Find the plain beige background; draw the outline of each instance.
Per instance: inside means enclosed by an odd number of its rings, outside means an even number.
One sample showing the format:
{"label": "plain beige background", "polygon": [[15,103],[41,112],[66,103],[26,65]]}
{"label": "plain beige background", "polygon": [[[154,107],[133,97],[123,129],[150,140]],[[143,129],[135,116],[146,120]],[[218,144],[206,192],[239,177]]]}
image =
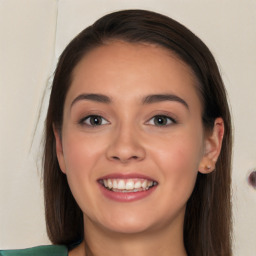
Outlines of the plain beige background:
{"label": "plain beige background", "polygon": [[248,175],[256,166],[256,74],[256,1],[242,0],[135,0],[4,0],[0,0],[0,154],[0,248],[21,248],[43,244],[49,244],[46,234],[44,220],[40,162],[41,157],[40,144],[52,75],[58,56],[71,38],[102,15],[112,11],[129,8],[137,8],[153,10],[167,15],[184,24],[200,37],[211,49],[217,60],[227,88],[232,109],[234,128],[233,185],[234,220],[234,256],[256,256],[256,190],[249,186],[247,182]]}

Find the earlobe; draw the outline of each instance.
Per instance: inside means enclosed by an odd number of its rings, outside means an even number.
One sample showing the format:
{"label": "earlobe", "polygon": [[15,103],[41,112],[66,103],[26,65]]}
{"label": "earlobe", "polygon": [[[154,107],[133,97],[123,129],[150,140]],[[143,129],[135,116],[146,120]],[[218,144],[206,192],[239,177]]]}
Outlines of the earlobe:
{"label": "earlobe", "polygon": [[56,152],[60,168],[63,173],[66,173],[66,171],[64,157],[62,143],[60,133],[60,131],[56,128],[54,124],[53,125],[53,130],[55,138],[56,144]]}
{"label": "earlobe", "polygon": [[200,163],[199,168],[198,167],[199,172],[205,174],[213,172],[215,170],[215,166],[216,162],[215,162],[208,158],[209,157],[204,156]]}
{"label": "earlobe", "polygon": [[199,168],[199,172],[204,173],[204,174],[209,173],[215,170],[215,166],[221,151],[222,144],[224,133],[224,123],[222,118],[216,118],[212,132],[212,133],[205,138],[205,146],[204,155],[200,163]]}

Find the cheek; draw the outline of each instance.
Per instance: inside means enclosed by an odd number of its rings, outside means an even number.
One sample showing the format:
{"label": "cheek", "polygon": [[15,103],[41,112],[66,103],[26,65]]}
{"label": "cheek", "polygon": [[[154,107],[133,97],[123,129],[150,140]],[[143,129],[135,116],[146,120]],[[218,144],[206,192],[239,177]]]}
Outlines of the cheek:
{"label": "cheek", "polygon": [[73,194],[78,199],[79,196],[89,189],[92,190],[91,185],[96,182],[95,174],[93,171],[97,162],[102,155],[102,146],[99,140],[93,138],[93,136],[86,136],[80,132],[70,132],[68,130],[63,138],[63,151],[66,170],[67,179]]}
{"label": "cheek", "polygon": [[190,135],[190,133],[186,134],[185,132],[181,134],[177,134],[174,136],[170,136],[170,138],[165,138],[158,142],[157,141],[153,142],[154,146],[152,148],[154,151],[154,155],[157,156],[160,165],[162,162],[162,166],[169,166],[170,170],[178,168],[180,171],[193,170],[197,168],[202,157],[203,153],[203,145],[201,137],[196,134]]}
{"label": "cheek", "polygon": [[80,132],[67,132],[65,137],[63,136],[65,139],[63,142],[63,149],[64,157],[67,171],[67,175],[69,172],[76,173],[82,175],[91,171],[88,171],[92,169],[95,163],[95,159],[100,155],[102,155],[102,151],[103,149],[101,140],[98,139],[93,136],[86,136]]}
{"label": "cheek", "polygon": [[89,215],[94,215],[91,213],[91,209],[95,209],[100,211],[94,199],[96,196],[100,197],[96,184],[96,173],[94,171],[96,165],[99,159],[102,155],[102,145],[98,142],[99,140],[93,138],[93,136],[86,136],[80,132],[76,132],[72,131],[67,133],[62,137],[66,139],[63,140],[63,146],[64,156],[66,168],[66,174],[69,186],[76,201],[81,209]]}
{"label": "cheek", "polygon": [[182,200],[186,202],[193,190],[195,183],[198,171],[199,164],[202,156],[202,140],[200,136],[191,136],[189,132],[187,135],[184,132],[182,136],[173,136],[166,142],[162,141],[162,142],[155,146],[155,151],[151,153],[153,157],[154,154],[155,161],[157,164],[163,175],[163,182],[168,185],[166,187],[166,193],[172,193],[176,195],[177,201]]}

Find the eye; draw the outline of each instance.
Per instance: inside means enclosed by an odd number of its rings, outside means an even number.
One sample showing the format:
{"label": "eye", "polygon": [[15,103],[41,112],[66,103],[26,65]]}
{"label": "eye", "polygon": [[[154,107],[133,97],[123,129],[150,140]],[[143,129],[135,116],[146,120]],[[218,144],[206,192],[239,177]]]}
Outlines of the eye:
{"label": "eye", "polygon": [[97,115],[92,115],[88,116],[82,119],[81,122],[83,124],[85,124],[89,126],[98,126],[108,124],[109,122],[101,116]]}
{"label": "eye", "polygon": [[166,126],[177,122],[174,119],[168,116],[164,115],[157,115],[155,116],[148,121],[148,124],[158,126]]}

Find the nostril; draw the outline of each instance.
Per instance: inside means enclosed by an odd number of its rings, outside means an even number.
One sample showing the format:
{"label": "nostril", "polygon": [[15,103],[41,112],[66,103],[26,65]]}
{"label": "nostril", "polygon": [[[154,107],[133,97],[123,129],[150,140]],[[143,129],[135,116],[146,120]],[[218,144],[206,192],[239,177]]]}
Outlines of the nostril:
{"label": "nostril", "polygon": [[133,159],[136,160],[140,159],[139,158],[139,157],[135,155],[136,156],[126,157],[128,158],[124,157],[113,156],[111,157],[114,161],[115,160],[123,162],[126,162]]}

